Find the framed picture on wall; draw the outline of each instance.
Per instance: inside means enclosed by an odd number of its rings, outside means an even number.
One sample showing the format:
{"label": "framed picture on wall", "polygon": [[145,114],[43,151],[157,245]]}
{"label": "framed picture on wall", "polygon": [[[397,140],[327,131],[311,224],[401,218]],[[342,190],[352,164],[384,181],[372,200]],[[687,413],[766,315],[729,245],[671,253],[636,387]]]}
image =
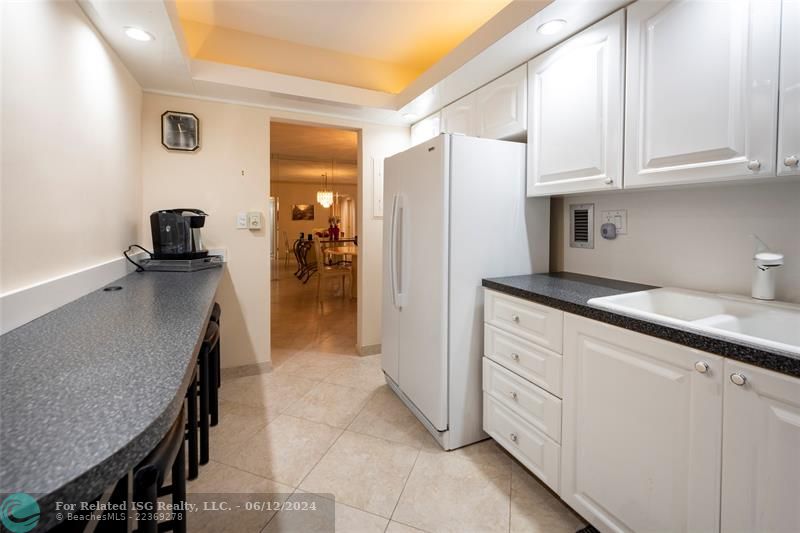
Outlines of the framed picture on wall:
{"label": "framed picture on wall", "polygon": [[314,204],[297,204],[292,207],[292,221],[303,220],[314,220],[315,216],[314,208],[315,208]]}

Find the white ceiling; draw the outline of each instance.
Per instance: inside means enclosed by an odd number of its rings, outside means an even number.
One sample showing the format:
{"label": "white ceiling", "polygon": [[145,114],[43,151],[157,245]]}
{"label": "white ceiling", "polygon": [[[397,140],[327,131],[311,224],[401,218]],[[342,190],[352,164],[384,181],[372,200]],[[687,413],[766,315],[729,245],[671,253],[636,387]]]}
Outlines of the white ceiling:
{"label": "white ceiling", "polygon": [[356,164],[335,164],[332,173],[330,161],[326,162],[306,161],[279,159],[272,159],[270,168],[271,172],[271,181],[301,183],[322,184],[322,174],[328,174],[329,183],[335,191],[337,186],[343,184],[358,185],[358,170]]}
{"label": "white ceiling", "polygon": [[[406,125],[453,101],[526,61],[574,33],[625,5],[632,0],[515,0],[420,76],[398,95],[303,77],[190,58],[175,0],[76,0],[87,15],[145,90],[223,100],[266,107],[279,111],[316,114],[382,124]],[[294,27],[301,36],[295,39],[316,40],[314,28],[325,18],[315,12],[330,13],[326,2],[315,0],[297,0],[289,2],[260,2],[264,4],[292,4],[280,8],[292,11],[295,26],[308,17],[309,26]],[[365,39],[376,39],[375,28],[360,21],[374,19],[373,7],[355,10],[361,3],[350,2],[352,35],[341,36],[341,47],[351,49],[360,45],[365,54],[374,46]],[[564,33],[550,36],[538,35],[536,26],[552,18],[565,18],[569,23]],[[144,43],[133,41],[124,36],[123,28],[129,25],[139,26],[155,35],[155,41]],[[379,39],[375,54],[399,58],[403,56],[403,46],[385,44]],[[402,27],[403,16],[385,11],[379,26]],[[471,0],[457,2],[420,0],[422,6],[433,3],[448,5],[453,12],[471,4]],[[440,15],[437,24],[447,27],[449,15]],[[427,28],[431,17],[426,17],[421,27]]]}
{"label": "white ceiling", "polygon": [[438,60],[508,4],[512,0],[356,0],[257,1],[235,0],[177,0],[179,16],[184,19],[320,48],[365,57],[414,68],[422,71]]}
{"label": "white ceiling", "polygon": [[357,184],[358,135],[356,131],[273,121],[270,126],[271,179],[281,181],[320,182],[320,175],[325,173],[337,183]]}

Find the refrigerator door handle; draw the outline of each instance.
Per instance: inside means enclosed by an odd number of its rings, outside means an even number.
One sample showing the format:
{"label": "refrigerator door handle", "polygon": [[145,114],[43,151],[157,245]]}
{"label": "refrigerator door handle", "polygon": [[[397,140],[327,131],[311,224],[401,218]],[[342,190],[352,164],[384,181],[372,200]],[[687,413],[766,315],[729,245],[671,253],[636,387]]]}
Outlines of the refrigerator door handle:
{"label": "refrigerator door handle", "polygon": [[395,290],[395,304],[398,309],[402,309],[405,305],[407,281],[405,261],[406,251],[406,239],[408,210],[405,204],[405,197],[402,193],[397,195],[397,214],[395,218],[394,260]]}
{"label": "refrigerator door handle", "polygon": [[389,249],[389,269],[393,305],[398,308],[397,294],[396,271],[396,259],[397,225],[398,195],[394,194],[392,202],[390,225],[390,242],[388,243]]}

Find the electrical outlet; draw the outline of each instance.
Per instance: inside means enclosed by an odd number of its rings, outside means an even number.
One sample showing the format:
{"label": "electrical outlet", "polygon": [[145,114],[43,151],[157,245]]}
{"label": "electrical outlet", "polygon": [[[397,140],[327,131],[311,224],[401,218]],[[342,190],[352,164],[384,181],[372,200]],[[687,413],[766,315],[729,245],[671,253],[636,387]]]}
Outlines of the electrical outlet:
{"label": "electrical outlet", "polygon": [[261,220],[261,212],[247,212],[247,227],[252,230],[257,230],[262,228]]}
{"label": "electrical outlet", "polygon": [[236,228],[239,229],[248,229],[247,213],[237,213]]}
{"label": "electrical outlet", "polygon": [[601,211],[601,226],[605,223],[613,223],[616,227],[616,235],[622,235],[627,234],[627,210],[610,210],[610,211]]}

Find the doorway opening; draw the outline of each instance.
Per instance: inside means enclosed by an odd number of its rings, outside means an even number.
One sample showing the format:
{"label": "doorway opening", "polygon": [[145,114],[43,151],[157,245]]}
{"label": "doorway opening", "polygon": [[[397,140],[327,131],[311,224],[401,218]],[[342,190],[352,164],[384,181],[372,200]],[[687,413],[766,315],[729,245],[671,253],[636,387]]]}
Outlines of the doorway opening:
{"label": "doorway opening", "polygon": [[270,217],[273,230],[271,236],[271,350],[273,367],[277,367],[302,354],[312,352],[319,356],[356,355],[357,279],[358,238],[357,207],[359,180],[358,155],[359,143],[357,131],[332,127],[288,122],[272,121],[270,125]]}

